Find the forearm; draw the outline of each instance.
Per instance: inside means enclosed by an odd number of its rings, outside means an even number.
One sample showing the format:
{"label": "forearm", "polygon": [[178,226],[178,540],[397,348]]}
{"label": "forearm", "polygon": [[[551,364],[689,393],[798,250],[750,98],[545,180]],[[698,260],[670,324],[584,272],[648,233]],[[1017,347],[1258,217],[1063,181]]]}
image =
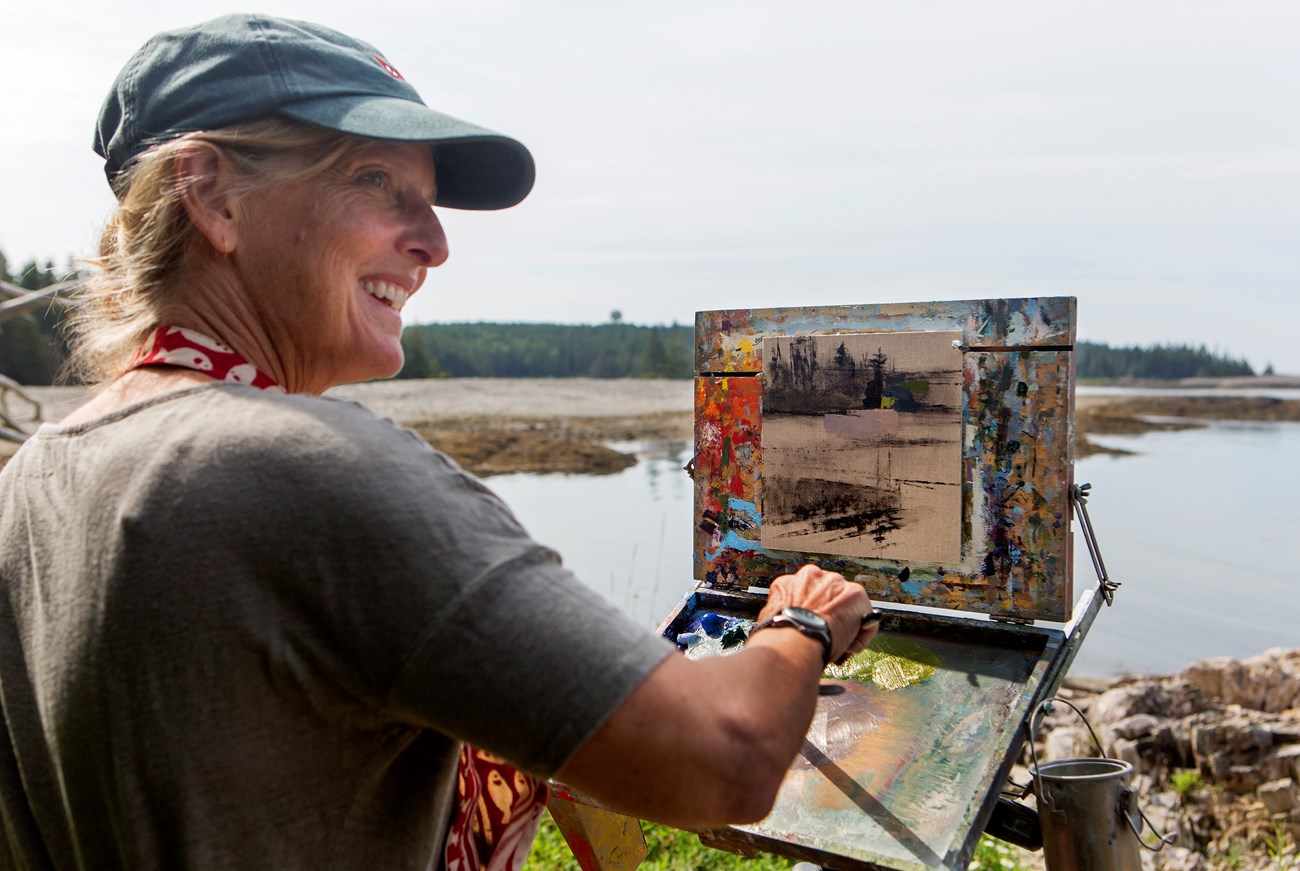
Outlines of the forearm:
{"label": "forearm", "polygon": [[[815,709],[822,654],[818,643],[795,632],[773,631],[756,634],[740,654],[692,661],[676,656],[664,662],[560,772],[557,778],[605,804],[636,816],[694,829],[759,819],[767,813],[810,724]],[[635,753],[625,754],[619,748],[636,747]]]}
{"label": "forearm", "polygon": [[700,828],[759,819],[768,814],[788,767],[799,749],[815,711],[819,678],[826,658],[852,654],[864,648],[876,630],[863,622],[872,604],[861,587],[813,565],[775,580],[759,621],[792,606],[810,610],[824,619],[832,637],[830,647],[795,626],[774,626],[751,634],[744,650],[734,655],[694,660],[672,655],[657,667],[559,771],[558,779],[618,810],[678,826]]}

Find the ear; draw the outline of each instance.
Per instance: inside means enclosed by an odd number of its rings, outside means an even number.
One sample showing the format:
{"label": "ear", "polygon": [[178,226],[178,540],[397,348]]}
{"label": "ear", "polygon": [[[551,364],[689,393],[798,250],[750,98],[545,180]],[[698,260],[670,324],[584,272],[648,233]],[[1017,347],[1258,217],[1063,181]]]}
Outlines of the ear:
{"label": "ear", "polygon": [[237,195],[232,184],[235,177],[235,170],[229,159],[219,147],[211,143],[200,141],[191,141],[176,155],[173,165],[173,177],[182,204],[191,222],[206,238],[218,254],[227,255],[235,251],[239,241],[236,214]]}

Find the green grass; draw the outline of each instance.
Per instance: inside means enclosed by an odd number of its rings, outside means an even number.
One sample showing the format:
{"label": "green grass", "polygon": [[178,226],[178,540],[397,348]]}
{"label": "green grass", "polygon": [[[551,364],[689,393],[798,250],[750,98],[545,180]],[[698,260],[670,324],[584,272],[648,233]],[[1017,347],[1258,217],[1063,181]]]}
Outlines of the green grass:
{"label": "green grass", "polygon": [[[753,871],[788,871],[795,861],[765,854],[749,859],[703,846],[695,834],[643,821],[641,825],[649,852],[640,867],[641,871]],[[548,813],[543,816],[532,851],[522,871],[579,871],[579,867],[558,829]]]}
{"label": "green grass", "polygon": [[1200,772],[1195,769],[1176,769],[1170,775],[1170,783],[1177,795],[1184,799],[1189,798],[1193,793],[1202,788],[1205,784]]}
{"label": "green grass", "polygon": [[[796,861],[767,854],[746,858],[703,846],[694,834],[651,823],[641,822],[649,852],[639,871],[762,871],[788,871]],[[579,871],[579,867],[558,829],[548,813],[543,816],[532,850],[523,871]],[[1023,871],[1024,867],[1016,857],[1012,847],[985,835],[978,844],[970,869],[974,871]]]}
{"label": "green grass", "polygon": [[1009,844],[985,835],[978,843],[971,863],[968,867],[968,871],[1025,871],[1025,867],[1016,856],[1016,850]]}

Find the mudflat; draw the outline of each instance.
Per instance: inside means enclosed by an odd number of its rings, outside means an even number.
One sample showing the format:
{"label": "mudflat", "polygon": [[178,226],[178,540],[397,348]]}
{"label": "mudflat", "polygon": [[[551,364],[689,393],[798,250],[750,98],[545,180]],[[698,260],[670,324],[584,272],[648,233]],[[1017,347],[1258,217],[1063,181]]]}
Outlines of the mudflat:
{"label": "mudflat", "polygon": [[[483,476],[513,472],[566,472],[596,474],[620,471],[636,462],[634,453],[609,446],[632,441],[671,439],[689,440],[692,436],[693,383],[688,380],[636,379],[438,379],[385,381],[343,386],[327,392],[327,396],[361,402],[376,412],[410,427],[470,471]],[[82,387],[28,387],[24,391],[40,404],[42,421],[57,422],[89,398],[89,391]],[[18,448],[14,443],[0,441],[0,466]]]}
{"label": "mudflat", "polygon": [[[632,452],[617,448],[621,442],[692,438],[693,388],[691,380],[607,379],[440,379],[373,382],[336,388],[326,395],[357,401],[412,428],[471,472],[484,476],[513,472],[605,473],[618,471],[636,462]],[[1233,387],[1292,387],[1265,379],[1232,379],[1233,384],[1176,382],[1166,386],[1219,388],[1226,393],[1214,396],[1173,395],[1150,385],[1125,385],[1151,391],[1139,396],[1088,395],[1078,397],[1076,413],[1078,457],[1103,450],[1090,441],[1089,435],[1134,433],[1201,426],[1210,420],[1300,421],[1300,390],[1294,399],[1231,394]],[[42,420],[56,422],[86,399],[85,387],[30,387],[26,391],[42,405]],[[0,465],[17,446],[0,441]]]}

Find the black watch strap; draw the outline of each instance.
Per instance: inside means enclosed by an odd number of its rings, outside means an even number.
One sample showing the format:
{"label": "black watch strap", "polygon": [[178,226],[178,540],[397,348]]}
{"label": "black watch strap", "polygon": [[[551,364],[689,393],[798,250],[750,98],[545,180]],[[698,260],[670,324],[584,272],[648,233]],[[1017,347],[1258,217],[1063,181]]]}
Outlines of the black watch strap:
{"label": "black watch strap", "polygon": [[793,628],[810,638],[820,641],[823,646],[823,667],[829,665],[832,651],[832,639],[828,624],[822,616],[804,608],[785,608],[780,612],[758,623],[750,633],[772,627],[788,627]]}

